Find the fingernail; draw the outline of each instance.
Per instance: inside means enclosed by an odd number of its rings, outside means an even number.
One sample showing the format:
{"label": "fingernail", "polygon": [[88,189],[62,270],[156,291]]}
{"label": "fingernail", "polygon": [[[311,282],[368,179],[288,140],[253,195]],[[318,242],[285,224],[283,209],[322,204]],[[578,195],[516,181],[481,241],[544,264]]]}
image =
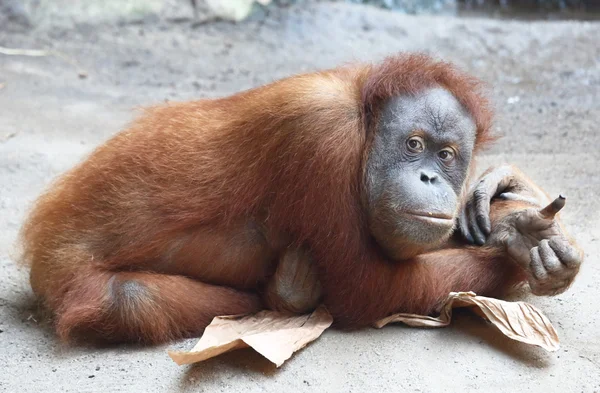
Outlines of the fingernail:
{"label": "fingernail", "polygon": [[475,242],[471,234],[469,233],[464,233],[464,235],[466,239],[469,243],[475,243]]}
{"label": "fingernail", "polygon": [[486,235],[489,235],[491,232],[491,224],[488,222],[486,222],[483,229],[484,230]]}
{"label": "fingernail", "polygon": [[476,235],[475,237],[477,245],[478,244],[479,245],[483,245],[485,242],[485,238],[480,235]]}

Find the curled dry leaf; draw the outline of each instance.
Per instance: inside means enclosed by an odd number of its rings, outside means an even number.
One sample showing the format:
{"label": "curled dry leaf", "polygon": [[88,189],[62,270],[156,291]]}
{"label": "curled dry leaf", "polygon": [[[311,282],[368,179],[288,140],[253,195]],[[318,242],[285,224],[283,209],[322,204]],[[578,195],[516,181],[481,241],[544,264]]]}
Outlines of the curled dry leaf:
{"label": "curled dry leaf", "polygon": [[559,349],[559,339],[556,331],[549,320],[536,307],[524,302],[509,302],[481,296],[477,296],[472,292],[451,292],[446,301],[438,317],[434,317],[410,314],[396,314],[375,322],[374,327],[381,328],[389,323],[401,322],[413,327],[443,327],[449,325],[452,315],[452,309],[459,307],[468,307],[493,324],[505,335],[514,340],[541,347],[549,351],[555,351]]}
{"label": "curled dry leaf", "polygon": [[190,352],[179,351],[169,351],[169,355],[178,365],[189,364],[203,361],[229,351],[250,347],[279,367],[294,353],[319,337],[332,323],[333,319],[325,307],[321,306],[311,314],[301,315],[291,315],[270,311],[262,311],[254,315],[242,316],[230,316],[216,317],[206,329],[200,340]]}

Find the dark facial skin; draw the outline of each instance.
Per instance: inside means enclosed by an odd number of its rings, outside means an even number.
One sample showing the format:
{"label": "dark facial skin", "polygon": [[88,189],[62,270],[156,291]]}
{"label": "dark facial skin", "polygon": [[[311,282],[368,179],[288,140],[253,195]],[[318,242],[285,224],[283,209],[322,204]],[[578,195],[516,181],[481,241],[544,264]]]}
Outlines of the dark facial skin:
{"label": "dark facial skin", "polygon": [[447,240],[453,231],[463,185],[466,180],[474,146],[476,128],[472,119],[452,94],[441,88],[433,88],[412,96],[400,96],[389,101],[384,108],[367,165],[366,178],[369,222],[370,228],[377,242],[392,259],[408,258],[429,248],[433,248]]}

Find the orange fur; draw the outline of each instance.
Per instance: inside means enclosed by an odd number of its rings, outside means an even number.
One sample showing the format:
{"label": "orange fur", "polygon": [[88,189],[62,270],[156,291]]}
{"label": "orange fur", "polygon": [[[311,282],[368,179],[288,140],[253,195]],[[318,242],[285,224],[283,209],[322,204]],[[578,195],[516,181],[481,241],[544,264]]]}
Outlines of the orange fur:
{"label": "orange fur", "polygon": [[[31,265],[31,286],[55,314],[57,329],[64,338],[80,331],[94,332],[110,341],[137,340],[156,342],[198,333],[216,315],[256,311],[260,307],[256,295],[214,285],[225,285],[246,290],[262,288],[273,267],[273,261],[285,247],[307,245],[317,265],[326,303],[340,326],[361,326],[396,311],[429,313],[450,290],[473,290],[492,295],[515,283],[515,267],[501,261],[497,251],[467,247],[432,252],[396,264],[384,258],[366,230],[363,201],[363,171],[381,102],[395,95],[414,92],[438,84],[452,92],[476,120],[478,148],[490,139],[491,112],[475,80],[450,66],[421,55],[399,55],[377,65],[357,65],[293,77],[226,98],[164,105],[152,108],[125,130],[94,151],[85,161],[60,178],[37,202],[22,230],[23,260]],[[265,238],[232,242],[241,225],[255,220]],[[252,263],[236,262],[236,255],[252,255]],[[234,246],[235,254],[226,254]]]}

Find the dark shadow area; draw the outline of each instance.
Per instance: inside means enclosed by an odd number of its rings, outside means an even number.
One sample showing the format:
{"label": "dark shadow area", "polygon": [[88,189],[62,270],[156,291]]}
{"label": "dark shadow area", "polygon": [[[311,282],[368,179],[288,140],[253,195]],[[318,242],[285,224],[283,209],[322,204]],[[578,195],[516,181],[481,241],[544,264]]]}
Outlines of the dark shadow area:
{"label": "dark shadow area", "polygon": [[[240,350],[236,350],[196,364],[188,366],[184,373],[180,376],[179,387],[183,390],[197,386],[201,386],[203,382],[213,379],[217,379],[229,375],[241,375],[249,373],[265,377],[271,377],[275,375],[279,372],[275,365],[259,354],[250,348]],[[298,352],[294,355],[297,356]]]}
{"label": "dark shadow area", "polygon": [[538,20],[600,20],[600,2],[596,0],[424,0],[418,1],[396,0],[345,0],[349,2],[356,2],[393,10],[399,12],[416,15],[423,14],[431,14],[454,15],[462,17],[475,17],[499,19]]}
{"label": "dark shadow area", "polygon": [[596,0],[547,0],[543,1],[537,0],[458,0],[458,16],[467,17],[488,17],[502,19],[535,20],[596,20],[600,19],[600,2]]}
{"label": "dark shadow area", "polygon": [[8,325],[19,324],[25,328],[39,329],[48,334],[54,333],[53,332],[50,316],[33,294],[30,293],[26,294],[18,295],[13,299],[0,299],[0,307],[5,308]]}
{"label": "dark shadow area", "polygon": [[500,352],[513,358],[529,366],[539,368],[543,368],[550,365],[549,360],[552,355],[544,350],[540,348],[513,340],[503,334],[491,323],[477,316],[466,309],[454,309],[452,323],[449,328],[452,332],[457,334],[466,335],[468,340],[478,341],[480,344],[489,346],[493,350]]}

